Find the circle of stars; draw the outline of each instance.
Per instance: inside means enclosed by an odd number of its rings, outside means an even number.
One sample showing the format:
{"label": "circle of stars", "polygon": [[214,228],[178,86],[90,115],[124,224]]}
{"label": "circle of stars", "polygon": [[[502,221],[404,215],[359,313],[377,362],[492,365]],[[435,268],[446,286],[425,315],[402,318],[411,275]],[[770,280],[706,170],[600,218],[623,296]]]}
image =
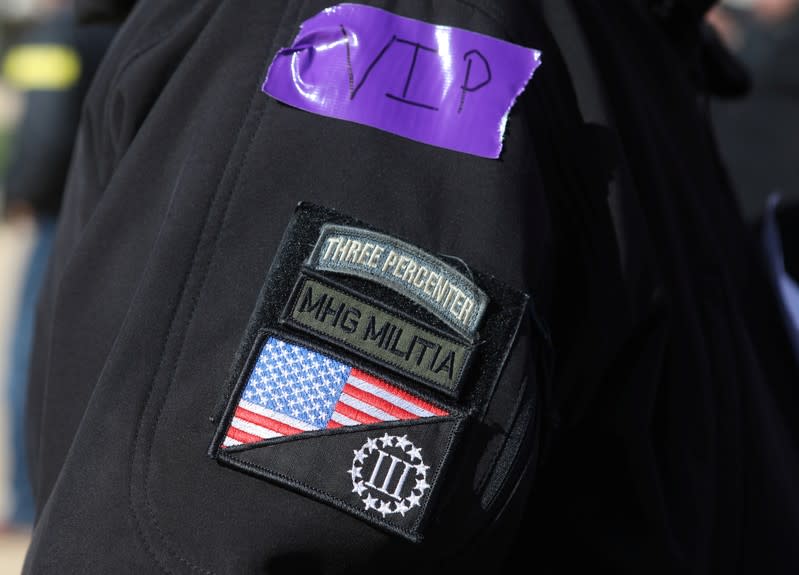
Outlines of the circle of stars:
{"label": "circle of stars", "polygon": [[[420,448],[416,447],[405,435],[401,436],[390,435],[386,432],[382,437],[374,439],[368,438],[365,444],[358,450],[353,450],[354,456],[352,466],[348,473],[351,477],[353,486],[352,492],[357,494],[361,499],[366,511],[373,510],[385,516],[398,513],[404,517],[406,513],[419,505],[424,494],[431,486],[427,481],[427,473],[430,467],[424,464]],[[381,448],[392,447],[401,450],[410,457],[411,471],[414,475],[415,484],[409,495],[399,501],[387,501],[373,496],[363,476],[363,466],[370,455]]]}

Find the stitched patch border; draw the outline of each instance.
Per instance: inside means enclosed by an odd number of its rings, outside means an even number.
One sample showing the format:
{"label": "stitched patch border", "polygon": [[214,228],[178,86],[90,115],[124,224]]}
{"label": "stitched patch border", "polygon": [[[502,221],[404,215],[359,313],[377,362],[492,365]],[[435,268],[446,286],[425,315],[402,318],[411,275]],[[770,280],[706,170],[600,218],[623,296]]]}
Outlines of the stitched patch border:
{"label": "stitched patch border", "polygon": [[[350,275],[381,284],[424,307],[462,336],[474,340],[488,304],[488,296],[475,282],[439,258],[415,246],[391,236],[367,229],[327,223],[322,226],[317,242],[307,264],[311,269]],[[372,246],[367,256],[366,246]]]}
{"label": "stitched patch border", "polygon": [[[464,266],[465,273],[490,297],[481,323],[478,342],[463,336],[473,346],[468,376],[456,393],[447,394],[428,385],[421,385],[395,368],[380,365],[315,334],[309,334],[280,320],[302,274],[319,276],[336,287],[341,286],[364,298],[388,302],[395,309],[400,308],[415,321],[456,341],[462,337],[420,303],[378,282],[354,276],[309,270],[306,266],[325,225],[354,226],[359,229],[374,230],[369,224],[327,208],[301,202],[289,222],[275,254],[227,379],[211,418],[217,431],[207,453],[222,465],[235,468],[331,505],[374,526],[416,542],[422,540],[432,510],[447,509],[448,502],[442,496],[447,466],[475,460],[473,456],[463,451],[463,461],[454,461],[453,451],[465,434],[466,422],[483,417],[493,397],[529,301],[529,296],[508,286],[491,275]],[[306,347],[356,367],[449,412],[453,420],[444,417],[380,423],[305,434],[292,438],[275,438],[240,448],[220,449],[223,436],[254,361],[267,333]],[[376,429],[392,427],[417,430],[407,437],[425,452],[424,465],[442,466],[435,486],[427,493],[424,509],[415,508],[404,517],[397,511],[384,517],[359,510],[366,502],[356,498],[353,505],[339,480],[320,477],[317,471],[324,461],[327,469],[352,468],[352,452],[345,463],[334,439],[352,436],[352,441],[362,441],[349,447],[356,451]],[[372,469],[380,463],[374,458],[363,473],[371,478]],[[393,459],[386,455],[381,473],[385,473]],[[327,446],[319,452],[314,441]],[[395,451],[390,454],[402,459],[403,453]],[[396,469],[405,469],[400,462]]]}
{"label": "stitched patch border", "polygon": [[[427,511],[439,490],[439,485],[466,420],[466,415],[463,411],[441,403],[416,388],[412,388],[392,374],[377,371],[346,356],[322,343],[311,342],[278,329],[264,329],[259,332],[245,365],[238,378],[234,392],[229,399],[223,415],[220,419],[208,454],[224,465],[244,471],[258,478],[272,481],[352,514],[372,524],[416,543],[423,539],[420,529],[428,518]],[[402,390],[420,397],[432,404],[448,411],[448,416],[384,422],[334,429],[322,429],[291,436],[278,437],[244,445],[222,448],[224,437],[231,422],[240,397],[254,368],[264,344],[271,336],[312,350],[369,372]],[[432,480],[430,490],[420,507],[413,523],[409,526],[401,526],[377,514],[371,514],[336,495],[310,485],[308,481],[292,477],[286,473],[246,460],[248,452],[274,446],[325,438],[343,437],[389,430],[398,430],[441,425],[451,425],[435,467],[435,473],[429,474]]]}
{"label": "stitched patch border", "polygon": [[[429,519],[428,510],[440,491],[440,482],[445,480],[446,467],[457,445],[457,440],[464,423],[464,419],[456,417],[439,418],[433,425],[451,423],[453,428],[448,432],[446,445],[435,471],[432,487],[410,528],[399,527],[376,515],[371,515],[343,499],[311,486],[307,482],[295,479],[285,474],[261,465],[243,459],[242,455],[265,446],[256,444],[248,449],[221,452],[217,459],[221,463],[235,469],[247,472],[259,479],[266,479],[290,488],[297,492],[349,513],[373,525],[405,538],[413,543],[420,543],[424,538],[420,531]],[[418,421],[394,422],[371,426],[368,431],[373,432],[403,430],[432,424]],[[358,431],[340,432],[336,435],[352,435],[366,431],[359,428]],[[298,437],[295,441],[309,441],[319,436]]]}
{"label": "stitched patch border", "polygon": [[[267,339],[275,337],[292,344],[301,346],[376,376],[401,390],[419,397],[434,406],[449,412],[449,418],[465,417],[464,411],[448,403],[444,404],[419,388],[408,384],[397,376],[395,372],[376,369],[328,345],[324,342],[311,341],[280,329],[264,329],[259,331],[243,370],[238,377],[234,391],[229,397],[222,416],[218,421],[217,430],[208,452],[211,457],[217,457],[222,453],[240,451],[251,448],[300,439],[296,436],[288,436],[266,439],[260,442],[222,449],[221,446],[227,429],[232,419],[236,406],[260,355],[260,351]],[[352,429],[322,429],[304,433],[301,437],[311,436],[315,437],[345,433]],[[399,424],[399,421],[360,426],[380,428],[385,424]],[[421,420],[410,420],[415,423]]]}
{"label": "stitched patch border", "polygon": [[[373,362],[391,371],[397,371],[410,379],[451,396],[457,396],[471,363],[473,346],[427,324],[414,319],[390,305],[349,288],[322,275],[311,271],[306,268],[300,273],[291,295],[280,316],[280,322],[293,328],[319,337],[363,358]],[[443,348],[443,342],[448,343],[460,358],[458,368],[454,371],[451,386],[444,383],[441,378],[425,377],[423,370],[413,370],[406,367],[414,350],[411,346],[406,350],[408,357],[403,363],[397,353],[388,352],[391,343],[387,342],[381,347],[377,346],[372,350],[358,342],[354,332],[350,338],[340,329],[335,331],[337,335],[325,331],[293,317],[305,288],[310,282],[322,285],[328,289],[376,310],[397,321],[395,325],[406,324],[418,332],[427,335],[432,342],[437,342],[439,353]],[[421,350],[421,357],[417,354],[418,364],[422,364],[425,350]],[[427,363],[433,370],[436,366],[435,355],[432,360]],[[393,342],[398,343],[400,333]]]}

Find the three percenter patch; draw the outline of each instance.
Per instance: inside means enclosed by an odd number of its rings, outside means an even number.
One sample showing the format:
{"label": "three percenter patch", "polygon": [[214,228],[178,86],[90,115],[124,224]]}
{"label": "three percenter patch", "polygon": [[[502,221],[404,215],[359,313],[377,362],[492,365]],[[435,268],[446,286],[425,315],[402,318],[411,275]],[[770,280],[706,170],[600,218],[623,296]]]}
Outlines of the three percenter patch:
{"label": "three percenter patch", "polygon": [[[528,299],[475,270],[457,269],[446,260],[346,216],[315,206],[301,203],[289,225],[261,293],[225,395],[210,455],[221,463],[293,489],[414,541],[420,540],[430,506],[447,479],[445,473],[468,415],[495,385]],[[478,344],[481,332],[491,334],[493,344],[488,351]]]}

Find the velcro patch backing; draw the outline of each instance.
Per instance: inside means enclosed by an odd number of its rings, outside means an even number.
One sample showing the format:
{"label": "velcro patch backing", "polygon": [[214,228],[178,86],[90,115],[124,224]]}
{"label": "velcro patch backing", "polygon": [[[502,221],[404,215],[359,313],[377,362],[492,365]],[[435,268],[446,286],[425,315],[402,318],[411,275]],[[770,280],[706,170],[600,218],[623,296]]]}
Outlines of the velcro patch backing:
{"label": "velcro patch backing", "polygon": [[440,258],[335,211],[300,203],[276,253],[215,414],[217,428],[208,453],[220,463],[301,493],[414,542],[421,540],[439,493],[446,491],[447,472],[470,414],[479,417],[490,401],[527,307],[527,296],[478,271],[453,267]]}

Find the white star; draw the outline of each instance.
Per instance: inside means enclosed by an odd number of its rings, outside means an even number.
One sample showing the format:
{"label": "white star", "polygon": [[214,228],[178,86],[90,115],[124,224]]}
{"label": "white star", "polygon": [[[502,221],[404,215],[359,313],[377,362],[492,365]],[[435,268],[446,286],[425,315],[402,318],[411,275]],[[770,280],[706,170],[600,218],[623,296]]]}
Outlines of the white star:
{"label": "white star", "polygon": [[422,460],[421,450],[417,447],[415,447],[408,452],[412,459],[413,460],[419,459],[421,462]]}
{"label": "white star", "polygon": [[404,499],[397,504],[397,507],[396,512],[398,512],[404,517],[405,513],[410,510],[412,506],[407,504]]}
{"label": "white star", "polygon": [[426,489],[430,488],[430,486],[426,481],[426,479],[422,478],[424,479],[417,479],[416,481],[416,485],[414,489],[417,489],[420,490],[423,494]]}
{"label": "white star", "polygon": [[429,466],[422,464],[424,463],[420,463],[415,466],[417,473],[417,474],[426,477],[426,473],[429,469]]}
{"label": "white star", "polygon": [[416,506],[420,506],[420,502],[421,494],[417,495],[413,493],[409,496],[408,496],[407,500],[409,504],[409,509],[411,509]]}
{"label": "white star", "polygon": [[361,471],[362,473],[362,469],[361,467],[357,467],[353,465],[353,466],[349,472],[348,470],[348,474],[350,474],[354,482],[357,478],[362,478]]}
{"label": "white star", "polygon": [[384,518],[386,515],[391,513],[391,503],[389,502],[384,501],[382,503],[381,501],[379,508],[376,510],[379,511]]}
{"label": "white star", "polygon": [[376,439],[367,438],[367,442],[365,446],[365,447],[370,453],[375,450],[379,448],[378,443]]}
{"label": "white star", "polygon": [[354,486],[352,491],[360,496],[362,496],[364,492],[367,489],[363,481],[357,481],[354,485]]}
{"label": "white star", "polygon": [[359,450],[353,450],[354,454],[354,460],[362,464],[363,464],[366,457],[366,454],[363,449]]}
{"label": "white star", "polygon": [[371,496],[371,494],[367,494],[367,498],[363,499],[363,503],[365,504],[365,509],[368,510],[374,508],[376,509],[375,503],[379,500],[378,499]]}
{"label": "white star", "polygon": [[394,437],[390,435],[387,432],[378,440],[383,443],[383,447],[392,447],[394,444]]}
{"label": "white star", "polygon": [[396,439],[396,446],[404,450],[408,446],[413,444],[407,439],[407,435],[402,435],[404,436],[398,437]]}

